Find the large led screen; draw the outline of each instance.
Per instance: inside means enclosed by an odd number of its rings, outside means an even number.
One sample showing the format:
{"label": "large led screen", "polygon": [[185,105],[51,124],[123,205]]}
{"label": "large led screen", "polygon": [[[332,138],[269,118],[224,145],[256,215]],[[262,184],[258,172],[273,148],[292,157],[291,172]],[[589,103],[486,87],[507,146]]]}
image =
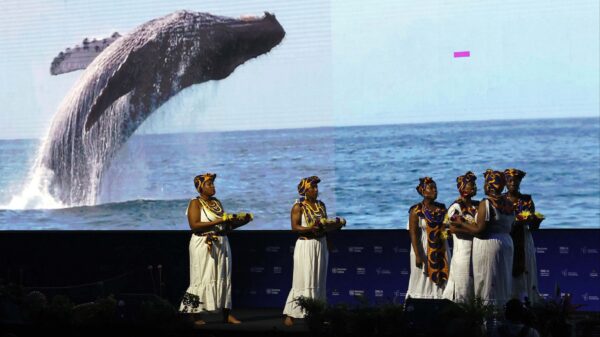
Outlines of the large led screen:
{"label": "large led screen", "polygon": [[478,177],[478,198],[483,198],[483,171],[517,168],[526,172],[520,192],[533,195],[537,210],[546,216],[541,228],[597,228],[600,215],[599,1],[355,1],[4,1],[0,19],[0,230],[188,230],[186,210],[189,200],[198,196],[192,179],[203,172],[216,172],[216,194],[228,212],[253,212],[254,220],[245,229],[290,229],[290,209],[298,197],[297,186],[302,177],[320,176],[319,195],[331,215],[346,217],[349,229],[406,229],[409,207],[422,199],[415,189],[421,177],[432,176],[438,184],[438,200],[448,206],[457,198],[456,177],[472,170]]}

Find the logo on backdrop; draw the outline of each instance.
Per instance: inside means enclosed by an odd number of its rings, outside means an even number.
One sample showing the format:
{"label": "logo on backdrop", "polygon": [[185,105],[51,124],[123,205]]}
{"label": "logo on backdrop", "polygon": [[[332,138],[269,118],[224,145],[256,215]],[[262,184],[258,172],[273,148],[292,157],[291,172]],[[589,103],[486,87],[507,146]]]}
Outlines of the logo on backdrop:
{"label": "logo on backdrop", "polygon": [[591,278],[598,278],[598,274],[599,275],[597,271],[594,269],[589,273],[591,274],[589,274]]}
{"label": "logo on backdrop", "polygon": [[269,295],[278,295],[280,293],[280,289],[274,288],[267,288],[266,290],[266,294]]}
{"label": "logo on backdrop", "polygon": [[364,290],[358,290],[352,289],[350,290],[349,291],[349,295],[352,296],[364,296]]}
{"label": "logo on backdrop", "polygon": [[574,271],[570,271],[567,269],[563,269],[561,273],[564,277],[579,277],[578,272]]}
{"label": "logo on backdrop", "polygon": [[375,297],[383,297],[384,295],[384,291],[382,290],[376,290],[378,289],[374,290]]}
{"label": "logo on backdrop", "polygon": [[281,274],[282,272],[282,267],[280,266],[274,266],[273,269],[273,273],[276,274]]}
{"label": "logo on backdrop", "polygon": [[250,267],[250,272],[253,273],[263,273],[264,271],[264,267],[258,266],[254,266]]}
{"label": "logo on backdrop", "polygon": [[364,247],[360,246],[350,246],[349,248],[348,246],[348,251],[351,253],[362,253]]}
{"label": "logo on backdrop", "polygon": [[536,253],[539,254],[545,254],[547,252],[548,248],[546,247],[536,247]]}
{"label": "logo on backdrop", "polygon": [[279,252],[281,247],[279,246],[267,246],[265,249],[266,252],[273,253],[277,253]]}
{"label": "logo on backdrop", "polygon": [[339,296],[340,294],[338,290],[336,289],[335,289],[331,291],[331,295],[334,296]]}
{"label": "logo on backdrop", "polygon": [[391,274],[391,271],[388,269],[384,269],[380,267],[379,266],[376,270],[377,275],[387,275]]}
{"label": "logo on backdrop", "polygon": [[569,247],[567,246],[559,246],[559,253],[562,254],[569,254]]}
{"label": "logo on backdrop", "polygon": [[587,293],[582,294],[582,297],[584,301],[599,301],[600,299],[600,297],[596,295],[590,295],[590,294],[586,292]]}
{"label": "logo on backdrop", "polygon": [[363,267],[357,267],[356,270],[356,274],[359,275],[365,275],[366,273],[366,269]]}
{"label": "logo on backdrop", "polygon": [[403,253],[407,253],[409,252],[408,248],[396,246],[394,246],[393,249],[394,253],[399,254]]}
{"label": "logo on backdrop", "polygon": [[332,274],[345,274],[346,270],[346,268],[334,267],[332,269]]}
{"label": "logo on backdrop", "polygon": [[382,254],[383,252],[383,246],[374,246],[373,249],[374,253],[377,254]]}
{"label": "logo on backdrop", "polygon": [[402,269],[400,272],[400,274],[404,276],[409,275],[409,271],[406,269]]}
{"label": "logo on backdrop", "polygon": [[407,292],[396,289],[393,293],[394,295],[394,302],[395,302],[399,299],[404,299],[406,297],[406,293]]}
{"label": "logo on backdrop", "polygon": [[581,248],[582,255],[583,254],[598,254],[598,249],[596,248],[589,248],[585,246]]}
{"label": "logo on backdrop", "polygon": [[550,275],[550,270],[548,269],[540,269],[540,277],[549,277]]}

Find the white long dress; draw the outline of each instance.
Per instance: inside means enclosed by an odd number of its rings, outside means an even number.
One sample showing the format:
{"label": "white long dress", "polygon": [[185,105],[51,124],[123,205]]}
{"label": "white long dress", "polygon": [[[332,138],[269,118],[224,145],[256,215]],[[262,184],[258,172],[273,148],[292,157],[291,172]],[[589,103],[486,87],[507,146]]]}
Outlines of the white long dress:
{"label": "white long dress", "polygon": [[[301,296],[326,301],[326,280],[328,264],[328,252],[326,238],[322,237],[317,239],[310,239],[304,240],[299,238],[296,242],[294,250],[293,260],[294,262],[292,287],[287,298],[283,314],[295,318],[305,318],[306,312],[296,304],[295,299]],[[302,227],[309,227],[303,213],[301,223]]]}
{"label": "white long dress", "polygon": [[[194,313],[215,311],[223,308],[230,309],[232,305],[231,298],[231,273],[232,269],[231,256],[231,250],[227,236],[217,236],[209,252],[207,241],[207,237],[193,234],[190,240],[189,247],[190,284],[184,296],[180,306],[180,312],[187,313]],[[207,222],[214,221],[220,217],[203,207],[201,207],[201,222]]]}
{"label": "white long dress", "polygon": [[[473,298],[474,294],[474,288],[472,268],[472,255],[473,237],[469,235],[458,234],[453,234],[453,248],[448,281],[443,293],[444,298],[457,302],[465,302]],[[475,221],[472,215],[463,213],[459,204],[455,202],[448,208],[448,218],[456,214],[462,216],[468,221]]]}
{"label": "white long dress", "polygon": [[[419,229],[417,239],[421,242],[418,248],[424,260],[424,262],[421,268],[416,267],[416,258],[412,244],[411,243],[410,256],[410,272],[409,283],[406,297],[415,298],[438,299],[443,298],[443,294],[444,288],[437,285],[427,276],[427,235],[426,228],[427,224],[424,218],[419,217],[418,223]],[[446,253],[448,263],[451,263],[447,240],[445,242]]]}
{"label": "white long dress", "polygon": [[[473,238],[473,265],[475,296],[481,296],[485,303],[502,306],[511,298],[512,286],[512,277],[513,243],[510,234],[511,226],[514,219],[514,214],[504,214],[499,211],[486,199],[484,199],[487,214],[485,220],[489,222],[486,232],[482,238]],[[495,216],[489,213],[493,210]]]}
{"label": "white long dress", "polygon": [[517,277],[513,277],[512,297],[522,300],[526,295],[532,304],[533,303],[539,302],[541,298],[539,291],[537,276],[536,250],[535,247],[531,232],[527,226],[524,227],[524,242],[525,264],[525,272]]}

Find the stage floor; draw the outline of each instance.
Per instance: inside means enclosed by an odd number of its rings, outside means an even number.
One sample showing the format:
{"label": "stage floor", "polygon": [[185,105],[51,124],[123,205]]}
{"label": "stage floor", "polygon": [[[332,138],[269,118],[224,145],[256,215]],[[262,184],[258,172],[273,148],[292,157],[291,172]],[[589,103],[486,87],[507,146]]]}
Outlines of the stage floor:
{"label": "stage floor", "polygon": [[243,323],[236,325],[222,323],[222,315],[219,313],[203,315],[203,319],[208,323],[196,329],[199,331],[210,332],[215,335],[230,335],[235,334],[262,335],[285,335],[308,336],[310,335],[309,331],[304,319],[296,319],[293,327],[288,327],[283,324],[282,308],[264,309],[234,309],[231,313]]}

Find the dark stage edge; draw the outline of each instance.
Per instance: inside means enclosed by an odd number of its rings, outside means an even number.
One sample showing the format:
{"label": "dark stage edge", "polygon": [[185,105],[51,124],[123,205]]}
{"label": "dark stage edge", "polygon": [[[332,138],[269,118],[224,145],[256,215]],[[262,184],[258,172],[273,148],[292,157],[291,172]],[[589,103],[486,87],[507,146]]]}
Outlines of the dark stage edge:
{"label": "dark stage edge", "polygon": [[231,313],[243,323],[235,325],[222,323],[222,316],[220,313],[203,315],[206,324],[194,330],[205,332],[209,332],[215,335],[248,334],[249,335],[282,335],[309,336],[310,334],[304,319],[296,319],[294,325],[290,327],[284,326],[283,321],[282,308],[251,309],[233,309]]}

